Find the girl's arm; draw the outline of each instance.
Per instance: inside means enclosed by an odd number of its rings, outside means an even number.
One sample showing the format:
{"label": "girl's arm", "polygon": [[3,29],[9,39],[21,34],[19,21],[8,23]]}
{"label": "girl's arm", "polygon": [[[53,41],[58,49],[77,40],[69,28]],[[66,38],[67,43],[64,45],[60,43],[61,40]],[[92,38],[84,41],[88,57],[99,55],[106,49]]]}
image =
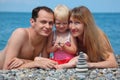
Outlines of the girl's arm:
{"label": "girl's arm", "polygon": [[64,44],[63,46],[63,50],[65,50],[67,52],[72,54],[76,54],[77,50],[77,44],[76,37],[75,39],[72,35],[70,38],[70,40],[71,46],[68,46]]}
{"label": "girl's arm", "polygon": [[51,34],[48,38],[47,51],[48,53],[53,52],[55,52],[57,49],[55,45],[53,45],[52,41],[53,43],[53,33],[51,33]]}

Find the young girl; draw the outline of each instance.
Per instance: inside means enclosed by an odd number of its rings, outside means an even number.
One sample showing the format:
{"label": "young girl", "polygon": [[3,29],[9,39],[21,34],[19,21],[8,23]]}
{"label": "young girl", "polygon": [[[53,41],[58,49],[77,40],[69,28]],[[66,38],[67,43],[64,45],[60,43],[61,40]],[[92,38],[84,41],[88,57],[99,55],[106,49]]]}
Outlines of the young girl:
{"label": "young girl", "polygon": [[[70,60],[74,57],[76,56],[77,49],[76,42],[75,38],[72,37],[70,33],[68,28],[69,24],[68,25],[69,15],[69,9],[64,5],[59,5],[55,8],[54,12],[55,20],[55,24],[56,30],[52,32],[52,34],[50,35],[47,49],[48,53],[52,53],[51,52],[53,53],[53,57],[51,59],[57,62],[59,63],[57,64],[63,64],[69,62],[69,60]],[[58,65],[55,66],[58,67]]]}

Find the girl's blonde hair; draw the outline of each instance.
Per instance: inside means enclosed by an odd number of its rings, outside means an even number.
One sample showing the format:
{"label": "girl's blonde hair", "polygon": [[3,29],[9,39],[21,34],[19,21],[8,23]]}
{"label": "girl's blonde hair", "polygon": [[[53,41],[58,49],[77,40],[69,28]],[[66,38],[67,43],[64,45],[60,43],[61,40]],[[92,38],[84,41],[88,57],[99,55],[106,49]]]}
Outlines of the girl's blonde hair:
{"label": "girl's blonde hair", "polygon": [[113,51],[109,41],[106,35],[97,27],[95,23],[92,15],[88,8],[84,7],[86,6],[80,6],[82,7],[77,7],[72,10],[71,13],[70,17],[74,17],[73,18],[78,20],[82,23],[84,24],[84,28],[83,39],[83,45],[85,50],[84,50],[87,54],[89,58],[90,61],[95,62],[107,59],[108,56],[110,56],[106,53],[108,52],[113,53]]}
{"label": "girl's blonde hair", "polygon": [[67,6],[63,5],[57,5],[54,10],[55,20],[56,18],[62,21],[63,20],[69,20],[69,8]]}

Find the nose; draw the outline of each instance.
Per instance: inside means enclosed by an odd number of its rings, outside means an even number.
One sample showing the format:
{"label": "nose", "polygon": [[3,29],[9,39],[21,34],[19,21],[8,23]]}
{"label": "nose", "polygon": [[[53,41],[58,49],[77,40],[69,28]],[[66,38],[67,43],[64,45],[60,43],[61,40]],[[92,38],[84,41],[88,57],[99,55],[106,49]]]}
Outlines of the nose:
{"label": "nose", "polygon": [[61,29],[63,27],[65,26],[62,24],[60,24]]}
{"label": "nose", "polygon": [[70,24],[69,27],[71,30],[74,29],[74,24]]}

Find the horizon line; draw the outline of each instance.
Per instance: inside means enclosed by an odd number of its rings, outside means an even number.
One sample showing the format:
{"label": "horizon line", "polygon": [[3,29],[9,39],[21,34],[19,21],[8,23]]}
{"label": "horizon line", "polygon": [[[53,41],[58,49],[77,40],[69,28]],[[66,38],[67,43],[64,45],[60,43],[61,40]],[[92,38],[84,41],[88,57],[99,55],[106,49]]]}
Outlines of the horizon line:
{"label": "horizon line", "polygon": [[[23,11],[0,11],[0,13],[8,12],[9,13],[31,13],[33,12]],[[93,13],[120,13],[120,12],[90,12]]]}

